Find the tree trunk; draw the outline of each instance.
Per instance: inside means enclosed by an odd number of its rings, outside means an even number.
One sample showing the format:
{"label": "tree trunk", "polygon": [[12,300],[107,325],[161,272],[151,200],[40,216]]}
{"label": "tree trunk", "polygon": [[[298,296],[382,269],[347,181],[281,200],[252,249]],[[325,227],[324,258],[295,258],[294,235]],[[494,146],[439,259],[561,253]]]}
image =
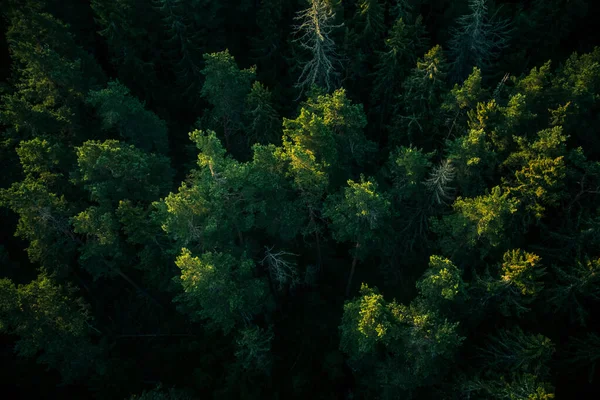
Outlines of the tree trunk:
{"label": "tree trunk", "polygon": [[345,292],[346,297],[349,297],[352,282],[356,267],[357,261],[358,251],[357,251],[360,246],[361,245],[357,242],[355,246],[355,252],[353,260],[349,277],[346,288],[346,294]]}

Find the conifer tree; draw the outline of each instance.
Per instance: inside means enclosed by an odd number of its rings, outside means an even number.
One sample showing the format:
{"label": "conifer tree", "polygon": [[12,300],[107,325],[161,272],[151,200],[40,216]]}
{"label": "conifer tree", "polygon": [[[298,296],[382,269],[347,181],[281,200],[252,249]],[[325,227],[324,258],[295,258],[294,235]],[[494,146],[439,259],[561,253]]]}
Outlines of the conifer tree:
{"label": "conifer tree", "polygon": [[385,16],[385,7],[377,0],[359,0],[357,4],[357,9],[355,18],[358,30],[362,40],[368,43],[368,45],[372,46],[380,41],[382,36],[385,32],[384,18]]}
{"label": "conifer tree", "polygon": [[256,67],[240,70],[230,52],[226,50],[222,52],[208,54],[204,54],[205,68],[201,71],[205,78],[201,93],[202,97],[206,99],[213,108],[201,120],[202,129],[210,129],[222,133],[226,148],[231,151],[234,145],[233,140],[238,140],[237,136],[242,129],[244,103],[251,89],[251,84],[255,77]]}
{"label": "conifer tree", "polygon": [[352,265],[346,288],[346,296],[348,296],[351,288],[353,278],[358,260],[363,259],[368,252],[380,246],[387,227],[387,221],[390,215],[390,204],[383,194],[377,193],[377,185],[361,176],[361,182],[348,181],[348,187],[344,189],[343,197],[339,195],[335,195],[328,197],[323,215],[331,220],[331,227],[334,233],[334,238],[338,241],[352,241],[354,246]]}
{"label": "conifer tree", "polygon": [[266,144],[269,143],[275,143],[281,139],[281,126],[282,122],[277,111],[275,110],[272,98],[272,93],[263,85],[259,82],[254,82],[251,89],[246,98],[244,114],[245,120],[245,126],[247,131],[248,147],[256,143]]}
{"label": "conifer tree", "polygon": [[469,0],[469,13],[458,19],[458,26],[453,31],[449,46],[452,57],[452,68],[454,81],[459,82],[466,78],[474,66],[487,71],[490,67],[492,62],[497,56],[499,51],[506,47],[509,30],[509,25],[508,21],[496,18],[496,14],[490,16],[488,8],[488,0]]}
{"label": "conifer tree", "polygon": [[394,107],[396,102],[394,98],[401,89],[403,81],[409,73],[412,66],[416,65],[418,56],[424,52],[426,44],[424,39],[425,31],[421,18],[417,19],[414,24],[407,24],[403,18],[399,18],[394,24],[384,42],[384,49],[376,52],[377,61],[375,67],[373,87],[371,101],[379,116],[380,126],[390,117],[389,113]]}
{"label": "conifer tree", "polygon": [[306,61],[300,61],[301,73],[295,86],[300,89],[300,96],[314,85],[318,85],[329,92],[337,87],[341,64],[332,35],[334,29],[340,27],[334,23],[335,14],[326,0],[310,0],[307,8],[297,13],[296,19],[298,23],[295,27],[296,40],[307,54]]}
{"label": "conifer tree", "polygon": [[29,3],[20,7],[9,8],[6,18],[8,23],[7,38],[15,68],[13,78],[14,92],[2,95],[3,105],[0,111],[0,123],[8,127],[7,134],[15,140],[28,140],[40,136],[51,136],[66,144],[82,142],[93,130],[85,119],[84,99],[88,91],[96,88],[103,83],[104,75],[92,57],[77,45],[75,38],[66,24],[44,11],[41,5],[36,6]]}
{"label": "conifer tree", "polygon": [[0,278],[0,329],[19,336],[14,350],[22,357],[37,357],[37,361],[59,371],[65,383],[71,383],[85,377],[89,373],[102,374],[102,348],[91,342],[91,332],[99,332],[91,323],[92,319],[88,305],[80,298],[74,298],[75,290],[71,287],[64,288],[57,284],[43,272],[37,279],[25,285],[15,285],[9,280]]}
{"label": "conifer tree", "polygon": [[511,330],[502,330],[496,334],[491,336],[487,345],[481,351],[487,367],[495,370],[502,369],[508,371],[515,372],[520,371],[532,373],[539,376],[548,376],[549,370],[549,363],[555,350],[555,347],[550,339],[540,334],[532,334],[524,332],[521,328],[517,327]]}
{"label": "conifer tree", "polygon": [[167,192],[171,185],[172,172],[166,157],[146,153],[130,145],[126,145],[114,140],[102,142],[89,141],[77,149],[78,170],[73,175],[74,180],[81,184],[89,193],[92,205],[72,218],[74,232],[83,235],[84,240],[79,247],[81,266],[94,277],[118,275],[131,283],[122,266],[130,266],[135,258],[136,248],[124,240],[121,233],[122,225],[120,215],[127,207],[131,213],[133,207],[147,208],[151,203]]}
{"label": "conifer tree", "polygon": [[157,72],[159,61],[158,54],[155,50],[160,48],[159,41],[160,30],[151,28],[161,25],[160,14],[149,4],[140,11],[137,0],[92,0],[90,5],[95,15],[95,20],[101,29],[97,32],[105,38],[110,52],[111,62],[117,69],[119,79],[129,88],[144,101],[159,100],[161,86]]}
{"label": "conifer tree", "polygon": [[600,271],[600,259],[592,259],[588,258],[584,260],[575,260],[574,265],[567,267],[553,267],[556,277],[556,283],[554,287],[550,289],[550,294],[549,299],[551,303],[557,310],[568,313],[570,319],[576,321],[582,325],[586,325],[589,314],[589,311],[585,305],[585,299],[597,300],[600,299],[600,291],[598,288],[598,271]]}
{"label": "conifer tree", "polygon": [[173,48],[172,53],[168,55],[173,59],[175,76],[180,86],[191,99],[196,100],[201,88],[201,84],[202,54],[204,54],[204,45],[201,35],[202,32],[196,27],[192,18],[195,13],[200,11],[195,5],[196,2],[185,0],[153,0],[155,6],[160,13],[168,39],[167,44]]}
{"label": "conifer tree", "polygon": [[199,257],[193,256],[189,249],[183,248],[181,254],[177,259],[176,264],[181,270],[181,275],[175,279],[183,287],[183,292],[175,297],[174,301],[178,303],[180,310],[188,314],[195,320],[208,320],[210,328],[220,330],[227,334],[238,324],[250,323],[255,315],[259,313],[266,307],[268,299],[267,284],[261,279],[253,277],[253,262],[247,258],[237,259],[226,253],[220,253],[206,252]]}
{"label": "conifer tree", "polygon": [[441,46],[436,46],[427,52],[424,57],[419,59],[402,86],[404,91],[399,96],[399,105],[394,124],[394,131],[390,136],[390,141],[396,145],[412,145],[429,150],[435,148],[441,140],[439,128],[442,116],[439,109],[446,91],[446,77],[447,67]]}
{"label": "conifer tree", "polygon": [[89,92],[86,102],[95,108],[101,120],[102,129],[107,131],[116,130],[121,138],[141,149],[165,154],[168,150],[168,140],[166,123],[149,110],[145,109],[144,104],[130,94],[129,89],[118,81],[111,81],[105,89]]}

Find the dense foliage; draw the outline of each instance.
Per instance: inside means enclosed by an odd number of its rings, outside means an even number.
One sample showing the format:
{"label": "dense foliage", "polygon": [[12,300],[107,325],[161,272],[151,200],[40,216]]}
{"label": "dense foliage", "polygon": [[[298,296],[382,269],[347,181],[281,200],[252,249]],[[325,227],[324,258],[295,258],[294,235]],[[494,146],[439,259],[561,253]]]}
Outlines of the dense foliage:
{"label": "dense foliage", "polygon": [[600,207],[600,46],[596,20],[600,10],[596,0],[5,0],[0,5],[0,219],[0,383],[18,398],[177,399],[589,399],[600,397]]}

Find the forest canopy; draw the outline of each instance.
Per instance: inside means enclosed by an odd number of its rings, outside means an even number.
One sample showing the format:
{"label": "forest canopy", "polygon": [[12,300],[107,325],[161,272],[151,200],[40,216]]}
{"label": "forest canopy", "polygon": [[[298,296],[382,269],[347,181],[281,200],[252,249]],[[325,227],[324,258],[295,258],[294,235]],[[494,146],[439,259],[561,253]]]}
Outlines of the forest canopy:
{"label": "forest canopy", "polygon": [[235,399],[591,399],[600,397],[600,213],[600,37],[596,24],[600,3],[588,0],[8,0],[0,2],[0,353],[2,386],[19,398],[158,400]]}

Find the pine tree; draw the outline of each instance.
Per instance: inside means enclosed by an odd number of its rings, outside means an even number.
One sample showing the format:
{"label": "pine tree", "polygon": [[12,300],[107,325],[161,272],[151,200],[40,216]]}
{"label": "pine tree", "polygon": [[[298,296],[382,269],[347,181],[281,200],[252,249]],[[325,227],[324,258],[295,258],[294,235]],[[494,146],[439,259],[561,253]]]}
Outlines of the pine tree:
{"label": "pine tree", "polygon": [[244,109],[245,127],[247,131],[248,147],[256,143],[266,144],[269,143],[275,143],[281,139],[281,126],[282,122],[277,111],[275,110],[271,92],[263,85],[259,82],[255,82],[247,96]]}
{"label": "pine tree", "polygon": [[363,284],[358,298],[346,302],[341,325],[340,349],[349,356],[351,365],[358,373],[361,392],[369,393],[378,398],[397,398],[400,393],[409,398],[416,389],[444,373],[448,369],[444,364],[451,360],[464,339],[457,332],[458,324],[450,322],[426,307],[423,301],[415,301],[409,306],[386,301],[378,291]]}
{"label": "pine tree", "polygon": [[576,260],[573,266],[565,267],[553,267],[557,281],[554,287],[550,289],[549,301],[557,310],[568,313],[570,319],[575,321],[582,325],[586,326],[589,312],[585,304],[585,299],[589,299],[596,300],[600,299],[600,289],[598,289],[598,271],[600,271],[600,259],[589,259]]}
{"label": "pine tree", "polygon": [[439,204],[443,204],[447,200],[451,200],[451,193],[452,189],[449,185],[455,179],[455,172],[450,160],[444,160],[440,165],[435,167],[433,171],[431,172],[429,178],[424,183],[427,188],[432,194],[434,200]]}
{"label": "pine tree", "polygon": [[344,189],[343,195],[333,195],[328,197],[323,215],[331,220],[331,227],[335,239],[340,242],[351,241],[354,245],[352,265],[346,288],[346,297],[350,292],[353,278],[358,260],[362,259],[376,248],[381,246],[390,216],[390,202],[384,195],[377,192],[377,184],[361,176],[361,182],[348,181],[348,187]]}
{"label": "pine tree", "polygon": [[519,326],[509,330],[502,330],[496,334],[491,336],[486,346],[481,349],[480,357],[485,359],[486,367],[494,370],[501,369],[507,371],[515,372],[520,371],[532,373],[539,376],[547,376],[549,372],[549,363],[555,350],[555,346],[550,339],[540,334],[533,334],[525,333]]}
{"label": "pine tree", "polygon": [[340,26],[334,23],[335,14],[326,0],[310,0],[309,7],[297,13],[296,19],[299,23],[294,27],[296,36],[295,42],[299,42],[300,47],[306,51],[308,60],[301,62],[302,71],[295,86],[300,89],[300,96],[314,85],[325,88],[328,92],[337,87],[337,81],[340,74],[339,70],[341,63],[336,52],[336,46],[331,36],[334,29]]}
{"label": "pine tree", "polygon": [[384,18],[385,16],[385,7],[377,0],[359,0],[357,4],[357,9],[355,18],[357,27],[359,34],[363,41],[372,46],[379,42],[382,36],[385,32]]}
{"label": "pine tree", "polygon": [[143,103],[130,94],[129,89],[118,81],[110,81],[105,89],[94,91],[90,91],[86,100],[88,104],[94,107],[101,122],[102,130],[109,131],[116,130],[121,138],[141,149],[164,154],[168,152],[168,138],[166,122],[150,111],[145,108]]}
{"label": "pine tree", "polygon": [[220,330],[227,334],[239,324],[250,323],[255,315],[259,313],[267,306],[268,296],[267,284],[261,279],[253,277],[254,262],[244,257],[237,259],[226,253],[220,253],[206,252],[199,257],[193,256],[189,249],[183,248],[181,254],[177,259],[176,264],[181,270],[181,276],[174,279],[181,284],[183,292],[175,297],[174,301],[179,304],[179,309],[190,316],[194,320],[207,320],[210,328]]}
{"label": "pine tree", "polygon": [[72,176],[89,194],[92,204],[87,208],[72,218],[74,232],[83,236],[83,240],[79,247],[81,266],[95,278],[102,276],[120,276],[131,284],[131,280],[122,269],[123,266],[131,266],[138,250],[124,239],[121,230],[129,231],[121,224],[122,213],[133,212],[132,207],[138,207],[142,210],[167,192],[171,185],[172,174],[167,157],[146,153],[132,146],[111,140],[103,142],[87,141],[83,146],[76,148],[78,169]]}
{"label": "pine tree", "polygon": [[479,299],[480,306],[490,306],[506,316],[514,315],[519,316],[531,310],[529,306],[541,293],[544,288],[543,278],[545,274],[545,268],[541,265],[540,256],[517,249],[504,252],[503,261],[500,268],[493,268],[493,272],[487,269],[483,278],[476,277],[473,288],[474,292],[473,297]]}
{"label": "pine tree", "polygon": [[190,133],[190,137],[199,150],[198,159],[198,168],[192,172],[189,179],[181,184],[177,192],[171,193],[164,199],[155,203],[160,223],[164,230],[175,242],[177,248],[185,247],[195,252],[201,253],[217,249],[235,254],[244,248],[246,242],[244,235],[254,227],[256,216],[264,210],[256,188],[249,184],[251,173],[251,164],[235,161],[226,151],[213,131],[195,131]]}
{"label": "pine tree", "polygon": [[173,60],[175,76],[180,86],[184,89],[184,94],[197,101],[197,97],[201,88],[201,82],[202,56],[205,45],[201,37],[201,31],[195,26],[194,22],[191,18],[195,12],[200,12],[194,6],[194,2],[186,0],[153,0],[155,6],[160,13],[168,38],[167,43],[174,49],[170,55]]}
{"label": "pine tree", "polygon": [[235,354],[238,361],[245,370],[265,372],[270,372],[272,362],[271,347],[274,336],[271,327],[266,330],[254,325],[241,330],[236,341],[236,350]]}
{"label": "pine tree", "polygon": [[390,13],[397,19],[402,18],[407,21],[411,21],[416,8],[418,11],[418,9],[422,0],[394,0],[395,4],[390,7]]}
{"label": "pine tree", "polygon": [[67,177],[71,162],[63,146],[40,138],[22,142],[16,150],[25,176],[23,180],[12,183],[10,187],[0,189],[0,206],[8,208],[18,216],[18,223],[15,235],[28,241],[27,252],[30,260],[39,264],[49,272],[63,279],[72,267],[72,260],[77,248],[78,239],[72,229],[69,218],[77,212],[78,206],[64,196],[70,192],[78,193],[68,181]]}
{"label": "pine tree", "polygon": [[75,297],[75,288],[58,286],[48,275],[41,273],[37,279],[25,285],[16,286],[9,280],[0,278],[0,329],[18,337],[14,350],[22,357],[37,357],[37,361],[59,371],[65,383],[69,383],[85,377],[89,374],[101,374],[103,366],[102,348],[91,341],[91,335],[100,331],[93,326],[88,305],[79,297]]}
{"label": "pine tree", "polygon": [[452,64],[453,78],[455,82],[460,82],[466,78],[474,66],[486,71],[491,67],[491,63],[497,56],[499,51],[503,49],[507,44],[509,29],[509,21],[498,19],[495,14],[490,16],[488,9],[488,0],[469,0],[470,13],[458,18],[458,27],[453,30],[450,42],[450,50],[453,60]]}
{"label": "pine tree", "polygon": [[441,140],[439,129],[442,116],[440,112],[440,106],[446,91],[446,75],[447,67],[441,46],[436,46],[426,53],[424,57],[419,59],[416,66],[411,72],[403,84],[403,93],[398,96],[399,103],[394,122],[394,131],[390,136],[391,143],[397,145],[412,145],[429,150],[435,147]]}
{"label": "pine tree", "polygon": [[417,63],[418,55],[424,53],[426,45],[424,37],[425,29],[422,23],[422,18],[418,18],[413,25],[407,24],[403,18],[399,18],[394,24],[384,43],[384,50],[376,52],[377,61],[375,67],[373,87],[371,97],[371,102],[379,115],[380,127],[390,118],[389,114],[395,105],[395,96],[401,89],[403,81],[409,73],[411,68]]}
{"label": "pine tree", "polygon": [[256,71],[255,67],[240,70],[230,52],[226,50],[222,52],[204,55],[205,67],[201,72],[206,77],[201,93],[202,97],[206,99],[213,108],[205,114],[200,122],[203,129],[209,129],[222,132],[226,148],[231,151],[234,145],[233,140],[240,140],[236,137],[242,130],[242,126],[245,100],[251,91],[251,84],[255,77]]}
{"label": "pine tree", "polygon": [[94,134],[94,130],[86,119],[84,99],[88,91],[96,88],[103,83],[104,76],[95,60],[76,44],[76,40],[66,24],[47,13],[43,12],[41,5],[36,6],[29,5],[13,8],[6,14],[7,26],[7,38],[15,68],[12,79],[15,90],[2,96],[2,108],[0,112],[0,124],[7,126],[7,137],[17,141],[33,139],[38,136],[53,137],[58,141],[68,144],[78,144],[85,140],[87,135]]}
{"label": "pine tree", "polygon": [[496,248],[501,248],[507,245],[511,238],[506,236],[506,232],[511,232],[511,226],[515,226],[514,214],[518,211],[519,201],[510,196],[498,186],[491,189],[491,193],[473,198],[464,198],[458,197],[453,204],[454,213],[444,217],[440,220],[432,220],[433,230],[438,236],[439,243],[444,255],[454,259],[459,255],[466,256],[466,249],[469,249],[469,256],[474,257],[476,252],[483,258]]}

